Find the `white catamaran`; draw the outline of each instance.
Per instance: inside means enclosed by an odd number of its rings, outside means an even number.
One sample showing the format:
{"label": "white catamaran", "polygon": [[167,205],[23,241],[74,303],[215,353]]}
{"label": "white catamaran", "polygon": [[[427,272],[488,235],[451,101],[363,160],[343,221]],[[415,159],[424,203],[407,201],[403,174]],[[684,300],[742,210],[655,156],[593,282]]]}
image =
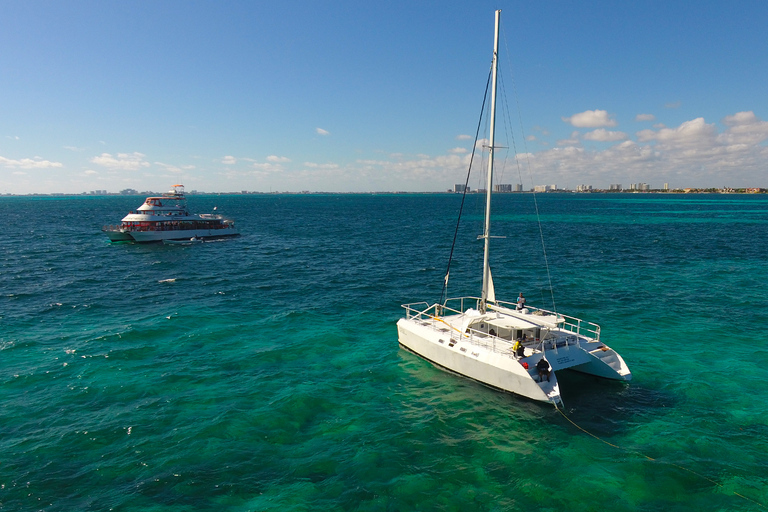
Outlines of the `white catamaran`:
{"label": "white catamaran", "polygon": [[569,369],[610,379],[625,381],[631,380],[631,373],[621,356],[601,341],[599,325],[558,313],[524,305],[524,301],[515,303],[496,300],[489,263],[491,196],[493,173],[497,71],[500,13],[498,9],[495,18],[494,47],[492,70],[490,129],[484,232],[484,264],[481,296],[453,298],[431,305],[425,302],[405,304],[406,316],[397,322],[399,342],[401,346],[439,366],[492,387],[536,400],[563,406],[557,375],[558,370]]}

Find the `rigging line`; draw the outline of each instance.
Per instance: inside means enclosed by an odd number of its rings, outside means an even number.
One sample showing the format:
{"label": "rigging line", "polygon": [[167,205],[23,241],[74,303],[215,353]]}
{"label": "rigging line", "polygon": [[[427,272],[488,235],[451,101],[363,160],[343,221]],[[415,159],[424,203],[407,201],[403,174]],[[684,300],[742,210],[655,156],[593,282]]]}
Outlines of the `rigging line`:
{"label": "rigging line", "polygon": [[[514,95],[522,137],[523,146],[525,153],[525,157],[526,165],[533,188],[532,189],[532,194],[540,237],[552,304],[553,312],[557,315],[557,310],[548,258],[540,215],[530,163],[530,154],[527,147],[525,132],[522,120],[518,94],[515,81],[514,76],[511,72],[512,68],[510,57],[511,54],[509,50],[505,32],[502,24],[503,37],[510,74]],[[519,157],[515,150],[515,159],[517,166],[519,179],[521,184],[523,183]],[[502,79],[502,87],[505,85]]]}
{"label": "rigging line", "polygon": [[488,94],[488,90],[492,74],[492,68],[488,76],[479,119],[472,151],[466,178],[458,217],[455,230],[447,267],[442,287],[440,299],[438,303],[442,304],[445,297],[449,273],[458,233],[461,218],[467,193],[467,187],[469,182],[479,134],[482,123],[484,110]]}
{"label": "rigging line", "polygon": [[[517,155],[517,151],[516,140],[509,114],[509,105],[507,98],[505,84],[503,74],[499,73],[501,83],[502,95],[501,93],[503,106],[502,111],[504,124],[506,129],[505,132],[508,141],[511,139],[511,144],[507,142],[508,146],[512,145],[513,155]],[[508,157],[508,151],[506,156],[504,157],[503,170],[505,170]],[[520,174],[519,167],[518,163],[518,174]]]}
{"label": "rigging line", "polygon": [[[559,408],[555,407],[556,410],[570,423],[575,427],[584,433],[605,444],[612,447],[626,452],[635,454],[652,462],[672,466],[685,471],[706,480],[719,487],[724,488],[724,485],[706,476],[675,463],[658,460],[642,453],[636,450],[626,448],[611,443],[590,432],[579,425],[572,420]],[[751,502],[762,508],[767,508],[764,504],[758,501],[741,494],[735,491],[731,491],[734,495]]]}

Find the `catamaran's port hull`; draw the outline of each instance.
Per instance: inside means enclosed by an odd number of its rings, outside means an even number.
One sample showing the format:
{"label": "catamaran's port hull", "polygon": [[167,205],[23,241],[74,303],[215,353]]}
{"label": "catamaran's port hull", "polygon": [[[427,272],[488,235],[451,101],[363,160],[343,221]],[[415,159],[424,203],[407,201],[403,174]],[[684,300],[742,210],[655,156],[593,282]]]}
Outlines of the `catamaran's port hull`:
{"label": "catamaran's port hull", "polygon": [[466,340],[460,340],[453,344],[449,335],[441,333],[431,326],[426,326],[415,320],[409,319],[400,319],[397,324],[399,342],[401,346],[436,365],[449,371],[477,381],[490,387],[505,391],[538,401],[562,404],[556,377],[553,371],[550,377],[550,381],[541,383],[536,381],[535,359],[530,360],[529,369],[525,369],[513,356],[489,350],[485,347],[473,344]]}

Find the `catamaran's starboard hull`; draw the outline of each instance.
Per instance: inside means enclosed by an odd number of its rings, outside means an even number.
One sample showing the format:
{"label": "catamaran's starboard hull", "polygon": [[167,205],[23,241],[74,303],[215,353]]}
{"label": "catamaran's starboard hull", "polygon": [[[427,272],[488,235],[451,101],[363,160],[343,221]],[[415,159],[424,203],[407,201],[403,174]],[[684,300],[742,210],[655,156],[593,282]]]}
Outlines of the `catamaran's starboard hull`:
{"label": "catamaran's starboard hull", "polygon": [[423,321],[403,318],[397,322],[399,343],[405,348],[436,365],[449,371],[475,380],[488,386],[542,402],[561,403],[559,388],[554,371],[550,376],[550,382],[537,383],[538,376],[533,364],[526,370],[512,354],[505,354],[489,350],[485,347],[473,344],[466,340],[460,340],[453,343],[449,334],[442,333],[432,325],[424,325]]}
{"label": "catamaran's starboard hull", "polygon": [[599,342],[594,342],[589,344],[561,347],[555,350],[546,350],[545,353],[554,370],[569,369],[611,380],[630,381],[632,376],[630,371],[626,364],[619,354],[609,347]]}

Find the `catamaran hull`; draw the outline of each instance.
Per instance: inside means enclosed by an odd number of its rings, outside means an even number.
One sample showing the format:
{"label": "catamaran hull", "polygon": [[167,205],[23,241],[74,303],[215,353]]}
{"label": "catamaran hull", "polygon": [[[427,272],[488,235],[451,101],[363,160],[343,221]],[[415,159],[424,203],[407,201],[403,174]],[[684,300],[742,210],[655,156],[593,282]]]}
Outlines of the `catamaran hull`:
{"label": "catamaran hull", "polygon": [[508,355],[490,351],[481,346],[474,345],[466,341],[459,341],[450,346],[450,336],[441,336],[438,331],[409,319],[401,319],[397,322],[399,342],[403,347],[436,365],[454,373],[470,378],[486,385],[531,399],[544,402],[562,403],[555,374],[551,373],[549,382],[539,383],[534,365],[526,370],[518,360]]}
{"label": "catamaran hull", "polygon": [[574,345],[545,350],[545,356],[550,363],[553,370],[569,369],[612,380],[627,381],[631,380],[631,372],[619,354],[602,343],[592,342],[584,346]]}

